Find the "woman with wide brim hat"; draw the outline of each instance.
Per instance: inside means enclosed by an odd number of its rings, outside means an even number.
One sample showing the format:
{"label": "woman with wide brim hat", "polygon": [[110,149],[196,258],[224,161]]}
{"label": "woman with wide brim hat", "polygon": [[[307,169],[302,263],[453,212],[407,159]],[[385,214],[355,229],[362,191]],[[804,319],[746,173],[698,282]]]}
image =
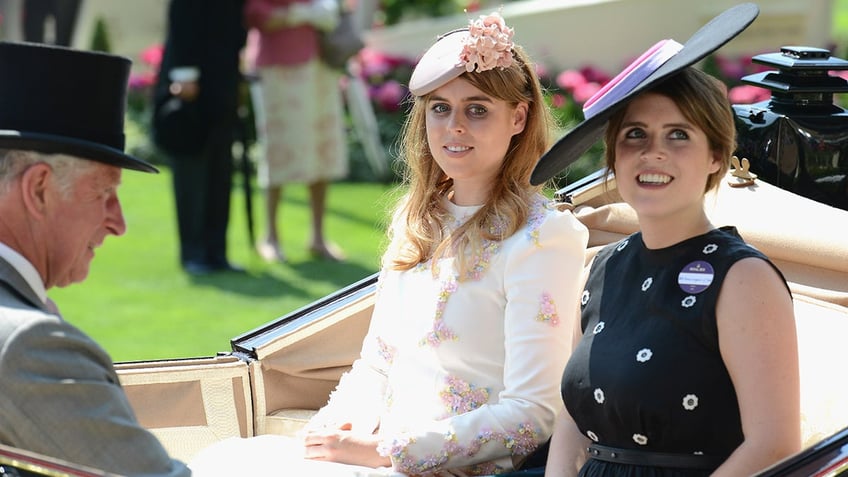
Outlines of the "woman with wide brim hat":
{"label": "woman with wide brim hat", "polygon": [[682,45],[668,39],[657,43],[585,104],[586,120],[560,140],[538,163],[532,180],[542,182],[574,160],[603,133],[609,170],[616,176],[617,191],[638,217],[640,231],[602,249],[593,259],[580,302],[580,319],[575,325],[575,346],[560,383],[564,404],[551,444],[546,476],[670,476],[751,475],[800,449],[800,392],[796,335],[791,295],[782,274],[763,254],[746,244],[734,227],[713,225],[704,210],[704,196],[724,178],[735,146],[734,118],[723,83],[691,66],[741,32],[759,14],[755,4],[743,4],[723,12]]}
{"label": "woman with wide brim hat", "polygon": [[620,74],[609,83],[614,84],[619,80],[633,86],[624,91],[613,91],[609,88],[599,91],[599,93],[609,92],[618,95],[615,101],[596,111],[564,136],[540,159],[532,175],[531,183],[540,184],[553,177],[575,161],[602,137],[608,118],[640,93],[659,83],[680,71],[697,63],[720,48],[750,25],[759,13],[758,7],[752,3],[744,3],[724,11],[692,35],[679,51],[653,70],[644,69],[637,71],[626,68],[622,73],[643,73],[641,79]]}

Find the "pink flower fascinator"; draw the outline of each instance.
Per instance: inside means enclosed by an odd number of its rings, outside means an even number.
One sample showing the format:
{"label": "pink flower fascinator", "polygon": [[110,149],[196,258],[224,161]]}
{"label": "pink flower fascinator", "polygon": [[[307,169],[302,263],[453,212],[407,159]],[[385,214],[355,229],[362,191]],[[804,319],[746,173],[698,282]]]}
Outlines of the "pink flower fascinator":
{"label": "pink flower fascinator", "polygon": [[466,72],[482,72],[497,68],[508,68],[513,64],[514,30],[508,27],[498,11],[470,21],[468,27],[449,32],[441,36],[423,55],[413,71],[409,85],[410,92],[416,96],[422,96],[429,93]]}

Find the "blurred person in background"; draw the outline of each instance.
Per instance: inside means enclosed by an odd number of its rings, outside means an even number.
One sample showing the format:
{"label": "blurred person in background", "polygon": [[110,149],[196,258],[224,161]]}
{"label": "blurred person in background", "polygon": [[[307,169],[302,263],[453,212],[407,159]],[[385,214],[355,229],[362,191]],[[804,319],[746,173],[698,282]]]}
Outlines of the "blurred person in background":
{"label": "blurred person in background", "polygon": [[325,239],[324,220],[329,182],[343,178],[348,174],[348,158],[343,106],[339,84],[341,72],[323,63],[319,55],[319,35],[334,28],[339,20],[340,8],[338,0],[246,0],[245,19],[252,30],[249,39],[250,61],[259,79],[252,88],[258,135],[262,150],[258,165],[258,183],[264,190],[266,235],[256,244],[259,255],[268,262],[282,262],[286,260],[278,224],[278,212],[285,184],[307,183],[311,210],[311,236],[308,249],[312,256],[336,261],[344,259],[343,252],[334,244]]}
{"label": "blurred person in background", "polygon": [[200,275],[222,271],[241,271],[240,267],[231,264],[227,257],[227,230],[229,221],[233,168],[232,145],[237,124],[238,86],[241,80],[240,55],[247,36],[242,16],[244,0],[171,0],[168,6],[167,29],[163,57],[155,91],[154,134],[157,144],[169,157],[172,170],[179,236],[181,265],[188,274]]}

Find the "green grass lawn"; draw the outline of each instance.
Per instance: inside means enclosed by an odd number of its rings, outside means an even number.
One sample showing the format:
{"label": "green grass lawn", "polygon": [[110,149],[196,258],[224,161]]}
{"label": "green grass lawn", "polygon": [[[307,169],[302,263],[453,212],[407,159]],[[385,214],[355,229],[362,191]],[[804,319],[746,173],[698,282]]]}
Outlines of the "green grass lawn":
{"label": "green grass lawn", "polygon": [[[207,356],[229,350],[230,339],[298,308],[375,272],[384,242],[384,217],[391,202],[391,187],[383,184],[339,183],[330,188],[325,229],[328,237],[344,249],[349,259],[342,263],[313,260],[306,251],[309,228],[306,186],[290,186],[281,209],[282,243],[290,260],[285,264],[265,264],[252,250],[247,231],[244,195],[239,187],[242,177],[237,175],[228,237],[230,260],[247,268],[248,274],[226,273],[203,277],[190,277],[178,265],[176,222],[168,168],[162,168],[162,174],[154,175],[128,171],[124,173],[120,194],[128,226],[127,235],[108,238],[102,248],[98,249],[88,278],[84,283],[50,291],[50,296],[58,303],[65,318],[91,335],[118,361]],[[254,189],[253,200],[257,235],[263,230],[259,192]]]}

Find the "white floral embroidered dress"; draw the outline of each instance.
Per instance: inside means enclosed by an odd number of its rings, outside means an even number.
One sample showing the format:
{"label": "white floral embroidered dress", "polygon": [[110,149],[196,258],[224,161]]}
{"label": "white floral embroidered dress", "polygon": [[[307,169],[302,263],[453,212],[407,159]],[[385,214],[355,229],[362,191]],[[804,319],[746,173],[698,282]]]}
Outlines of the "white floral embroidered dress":
{"label": "white floral embroidered dress", "polygon": [[[552,210],[541,195],[534,203],[528,223],[505,241],[485,243],[482,252],[471,259],[475,265],[468,280],[458,281],[451,257],[440,261],[436,280],[428,263],[406,272],[384,270],[380,277],[377,302],[360,358],[343,378],[327,406],[318,413],[313,422],[353,421],[354,427],[371,430],[379,426],[380,452],[391,457],[396,470],[416,474],[443,468],[463,467],[474,476],[512,469],[512,458],[527,455],[550,436],[556,410],[560,406],[559,379],[570,349],[571,329],[560,324],[560,317],[574,313],[579,299],[579,282],[588,232],[570,213]],[[478,209],[446,203],[458,226]]]}

